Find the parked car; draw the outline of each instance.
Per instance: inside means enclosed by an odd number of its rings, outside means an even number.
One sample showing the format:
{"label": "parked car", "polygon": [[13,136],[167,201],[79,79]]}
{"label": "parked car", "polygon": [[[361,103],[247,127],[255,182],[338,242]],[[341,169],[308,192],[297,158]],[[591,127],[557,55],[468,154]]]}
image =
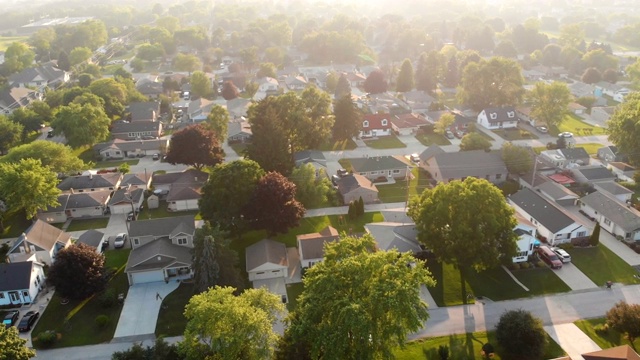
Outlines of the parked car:
{"label": "parked car", "polygon": [[23,317],[18,326],[19,333],[20,332],[25,332],[30,331],[36,320],[38,319],[39,315],[40,315],[38,311],[28,311]]}
{"label": "parked car", "polygon": [[108,249],[109,245],[109,240],[107,239],[105,239],[102,244],[101,246],[101,250],[103,251]]}
{"label": "parked car", "polygon": [[548,133],[548,128],[545,126],[536,126],[536,128],[539,132],[544,133]]}
{"label": "parked car", "polygon": [[410,160],[415,163],[419,163],[420,159],[418,154],[416,153],[410,155]]}
{"label": "parked car", "polygon": [[456,130],[454,134],[456,138],[461,139],[464,135],[464,133],[462,131],[458,130]]}
{"label": "parked car", "polygon": [[152,158],[155,162],[156,161],[160,159],[160,154],[156,153],[154,153]]}
{"label": "parked car", "polygon": [[15,310],[11,311],[6,314],[3,320],[3,324],[4,324],[6,328],[8,328],[12,326],[17,322],[19,315],[19,311]]}
{"label": "parked car", "polygon": [[121,233],[117,235],[114,241],[114,248],[120,248],[124,247],[127,236],[125,233]]}
{"label": "parked car", "polygon": [[54,133],[53,130],[49,130],[47,134],[47,138],[52,138],[54,137]]}
{"label": "parked car", "polygon": [[562,268],[563,263],[559,258],[557,254],[547,246],[542,245],[536,249],[537,254],[539,258],[553,269],[558,269]]}
{"label": "parked car", "polygon": [[446,130],[445,134],[446,138],[450,139],[454,139],[455,137],[452,131],[448,130]]}
{"label": "parked car", "polygon": [[563,249],[559,248],[554,248],[553,250],[554,252],[562,262],[563,263],[570,263],[571,261],[571,256],[568,252]]}
{"label": "parked car", "polygon": [[561,132],[563,133],[559,133],[558,136],[562,138],[569,138],[573,137],[573,133],[569,132]]}
{"label": "parked car", "polygon": [[337,186],[337,184],[340,179],[341,178],[337,175],[332,175],[331,177],[331,181],[334,186]]}
{"label": "parked car", "polygon": [[347,170],[342,168],[337,170],[337,175],[341,178],[347,176],[349,174]]}

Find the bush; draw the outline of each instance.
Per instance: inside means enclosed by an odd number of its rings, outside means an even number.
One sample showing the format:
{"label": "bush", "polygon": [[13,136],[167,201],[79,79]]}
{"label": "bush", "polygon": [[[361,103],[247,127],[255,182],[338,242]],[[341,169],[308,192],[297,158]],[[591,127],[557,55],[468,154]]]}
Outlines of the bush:
{"label": "bush", "polygon": [[520,264],[520,267],[523,269],[529,269],[531,265],[531,264],[527,262],[522,262],[524,263]]}
{"label": "bush", "polygon": [[595,326],[594,326],[593,330],[599,335],[604,335],[608,334],[609,329],[609,325],[605,323],[606,324],[599,324]]}
{"label": "bush", "polygon": [[558,247],[565,250],[572,249],[574,248],[574,245],[570,243],[566,243],[558,245]]}
{"label": "bush", "polygon": [[42,348],[49,348],[53,346],[57,340],[57,335],[56,331],[52,330],[48,330],[38,334],[37,338],[37,342],[39,343]]}
{"label": "bush", "polygon": [[117,303],[117,296],[114,290],[113,289],[109,289],[107,290],[101,294],[98,300],[101,306],[105,308],[110,308],[116,305]]}
{"label": "bush", "polygon": [[104,328],[109,324],[110,318],[106,315],[98,315],[95,320],[95,324],[100,328]]}
{"label": "bush", "polygon": [[541,260],[540,260],[536,262],[536,267],[541,268],[541,267],[545,267],[545,263]]}
{"label": "bush", "polygon": [[508,265],[508,268],[513,271],[521,269],[520,268],[520,264],[518,263],[513,263]]}

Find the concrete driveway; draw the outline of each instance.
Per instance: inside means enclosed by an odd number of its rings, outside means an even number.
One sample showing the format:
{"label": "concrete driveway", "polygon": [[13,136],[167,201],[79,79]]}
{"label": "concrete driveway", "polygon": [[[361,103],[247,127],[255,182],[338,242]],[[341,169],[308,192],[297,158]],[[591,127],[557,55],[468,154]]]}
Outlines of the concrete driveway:
{"label": "concrete driveway", "polygon": [[575,266],[571,263],[565,263],[561,269],[554,270],[554,273],[573,290],[582,290],[596,288],[599,286],[597,285]]}
{"label": "concrete driveway", "polygon": [[545,330],[553,340],[559,344],[572,360],[583,360],[582,354],[601,350],[601,348],[575,325],[571,323],[570,323],[556,325],[544,326]]}
{"label": "concrete driveway", "polygon": [[161,305],[163,299],[178,287],[179,283],[175,281],[168,282],[170,283],[160,282],[133,285],[129,289],[113,339],[114,342],[138,340],[146,336],[154,336],[157,320]]}

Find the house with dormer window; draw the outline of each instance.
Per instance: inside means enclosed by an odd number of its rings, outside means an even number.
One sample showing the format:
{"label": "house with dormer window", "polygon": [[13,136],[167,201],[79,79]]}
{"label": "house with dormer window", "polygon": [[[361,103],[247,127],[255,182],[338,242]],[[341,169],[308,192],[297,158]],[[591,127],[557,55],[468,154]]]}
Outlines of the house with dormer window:
{"label": "house with dormer window", "polygon": [[492,108],[484,109],[478,114],[477,123],[485,128],[491,130],[498,129],[517,128],[518,118],[514,107],[508,106],[510,107]]}
{"label": "house with dormer window", "polygon": [[391,120],[393,115],[387,114],[368,114],[363,117],[362,126],[360,132],[359,137],[372,137],[387,136],[391,135],[392,127]]}
{"label": "house with dormer window", "polygon": [[10,248],[8,254],[9,262],[14,263],[18,262],[31,261],[43,264],[50,265],[53,263],[58,252],[63,249],[71,246],[71,235],[41,220],[36,220],[25,232],[20,235]]}
{"label": "house with dormer window", "polygon": [[132,250],[129,256],[125,271],[130,285],[153,282],[189,279],[193,277],[192,264],[192,250],[194,246],[193,239],[196,227],[194,215],[147,220],[131,222],[129,226],[129,234]]}

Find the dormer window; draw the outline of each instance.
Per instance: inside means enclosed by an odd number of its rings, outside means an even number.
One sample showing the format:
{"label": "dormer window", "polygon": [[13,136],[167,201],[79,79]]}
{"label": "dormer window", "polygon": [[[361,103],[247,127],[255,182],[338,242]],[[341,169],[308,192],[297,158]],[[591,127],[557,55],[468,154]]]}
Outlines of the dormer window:
{"label": "dormer window", "polygon": [[381,122],[382,127],[383,126],[387,126],[388,125],[388,121],[385,119],[384,118]]}
{"label": "dormer window", "polygon": [[510,118],[514,118],[515,116],[515,112],[513,111],[509,111],[508,110],[507,115]]}
{"label": "dormer window", "polygon": [[187,238],[185,237],[179,237],[181,238],[177,238],[177,241],[178,245],[187,245]]}
{"label": "dormer window", "polygon": [[497,113],[493,112],[494,113],[490,113],[490,117],[492,120],[496,120],[498,116]]}
{"label": "dormer window", "polygon": [[369,127],[369,121],[365,120],[364,122],[363,120],[363,127]]}

